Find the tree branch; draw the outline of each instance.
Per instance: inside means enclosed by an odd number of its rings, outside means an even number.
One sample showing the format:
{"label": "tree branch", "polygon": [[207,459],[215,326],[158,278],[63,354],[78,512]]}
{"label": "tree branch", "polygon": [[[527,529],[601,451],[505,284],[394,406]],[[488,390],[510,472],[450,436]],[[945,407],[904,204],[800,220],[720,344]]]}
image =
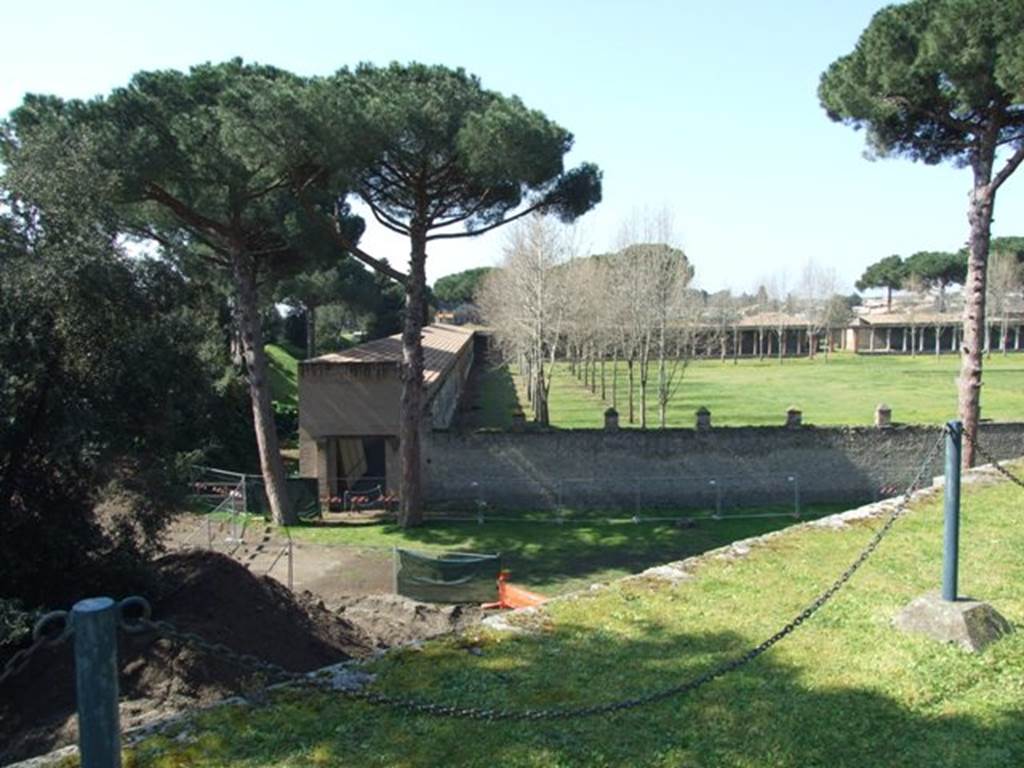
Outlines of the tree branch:
{"label": "tree branch", "polygon": [[989,186],[991,192],[995,192],[1013,173],[1024,160],[1024,145],[1014,153],[1000,171],[996,175],[990,183]]}
{"label": "tree branch", "polygon": [[403,285],[407,284],[408,276],[392,267],[384,261],[373,257],[350,242],[343,234],[337,220],[320,213],[305,195],[300,195],[299,199],[303,208],[309,216],[320,223],[339,247],[376,271],[390,278]]}
{"label": "tree branch", "polygon": [[200,230],[210,232],[224,238],[230,238],[232,234],[229,228],[223,224],[200,214],[153,182],[147,182],[146,187],[147,195],[154,201],[166,207],[182,221]]}
{"label": "tree branch", "polygon": [[408,237],[410,233],[407,227],[401,222],[380,209],[375,203],[364,197],[364,199],[376,219],[381,225],[398,234]]}
{"label": "tree branch", "polygon": [[[542,200],[511,216],[476,230],[469,230],[459,233],[444,233],[431,235],[426,238],[427,241],[445,239],[450,239],[472,237],[480,235],[504,225],[515,221],[548,206],[550,202]],[[454,220],[448,223],[454,223]]]}

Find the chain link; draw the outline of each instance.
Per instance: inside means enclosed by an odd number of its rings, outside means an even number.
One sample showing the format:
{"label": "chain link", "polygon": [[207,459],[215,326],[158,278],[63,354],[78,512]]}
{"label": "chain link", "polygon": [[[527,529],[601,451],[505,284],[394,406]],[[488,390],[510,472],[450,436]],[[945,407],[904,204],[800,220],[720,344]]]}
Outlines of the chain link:
{"label": "chain link", "polygon": [[4,684],[8,679],[20,673],[30,663],[34,656],[44,648],[59,646],[73,634],[69,615],[67,611],[53,611],[43,615],[35,624],[33,628],[33,641],[29,646],[14,653],[6,662],[0,675],[0,685]]}
{"label": "chain link", "polygon": [[[277,682],[284,681],[296,682],[307,677],[304,673],[291,672],[283,667],[250,654],[238,652],[223,643],[209,641],[197,633],[180,630],[168,621],[150,619],[149,603],[140,597],[130,597],[120,603],[122,607],[120,625],[123,630],[130,634],[152,633],[160,637],[190,646],[204,653],[265,676],[268,680]],[[128,601],[132,603],[128,607],[139,611],[141,615],[134,616],[123,608]]]}
{"label": "chain link", "polygon": [[[825,605],[853,576],[868,559],[904,512],[912,494],[922,486],[930,466],[943,443],[944,432],[928,451],[916,475],[866,546],[835,581],[783,627],[756,646],[742,654],[681,683],[628,698],[583,706],[530,709],[518,709],[460,706],[368,691],[364,689],[338,691],[342,696],[369,704],[390,707],[413,714],[491,721],[499,720],[510,721],[564,720],[610,714],[640,707],[691,692],[754,661],[793,632]],[[148,633],[187,645],[207,654],[264,676],[267,681],[321,687],[325,680],[314,674],[292,672],[281,666],[250,654],[237,652],[223,643],[209,641],[196,633],[183,631],[166,621],[151,619],[150,604],[142,597],[129,597],[118,603],[119,625],[128,634]],[[71,631],[66,612],[54,612],[43,617],[36,625],[32,645],[10,657],[0,677],[0,683],[23,669],[35,653],[43,647],[59,644],[69,636]],[[59,634],[46,630],[58,617],[63,622]]]}
{"label": "chain link", "polygon": [[986,449],[981,445],[977,439],[966,430],[962,433],[982,458],[989,462],[995,470],[1008,480],[1020,487],[1024,489],[1024,480],[1015,475],[1007,469]]}
{"label": "chain link", "polygon": [[682,683],[629,698],[586,706],[519,710],[499,708],[463,707],[359,690],[342,692],[342,695],[371,704],[393,707],[410,713],[480,720],[513,720],[528,721],[583,718],[629,710],[693,691],[752,662],[793,632],[826,604],[853,576],[877,548],[885,536],[905,511],[912,493],[922,487],[929,468],[944,442],[945,428],[927,453],[917,473],[881,526],[858,556],[834,582],[780,630],[743,654]]}
{"label": "chain link", "polygon": [[[856,558],[836,580],[788,623],[761,643],[742,654],[679,684],[648,692],[629,698],[583,706],[533,709],[517,709],[462,706],[374,692],[363,689],[338,691],[342,696],[372,705],[385,706],[413,714],[490,721],[512,721],[564,720],[611,714],[651,704],[693,691],[752,662],[792,633],[826,604],[846,584],[868,559],[905,511],[911,495],[923,485],[930,467],[943,443],[944,430],[928,451],[916,475],[894,506],[883,524]],[[150,620],[146,617],[128,622],[127,631],[153,631],[164,637],[179,641],[248,669],[266,675],[269,679],[314,686],[322,685],[315,675],[295,673],[251,655],[238,653],[221,643],[211,643],[193,633],[182,632],[167,622]]]}

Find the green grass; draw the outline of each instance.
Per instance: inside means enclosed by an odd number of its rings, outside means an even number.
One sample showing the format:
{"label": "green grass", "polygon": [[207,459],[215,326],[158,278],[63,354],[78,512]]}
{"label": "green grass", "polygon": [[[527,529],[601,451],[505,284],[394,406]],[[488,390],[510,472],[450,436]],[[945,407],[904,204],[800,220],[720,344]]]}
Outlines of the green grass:
{"label": "green grass", "polygon": [[514,381],[506,365],[500,365],[477,372],[477,391],[469,413],[465,419],[465,426],[472,429],[509,429],[512,425],[512,415],[519,407],[519,400]]}
{"label": "green grass", "polygon": [[[1024,632],[1015,632],[978,656],[893,630],[890,617],[917,595],[937,588],[941,567],[941,503],[938,498],[917,504],[846,587],[826,607],[762,658],[692,693],[618,715],[576,721],[500,724],[408,715],[347,701],[336,694],[302,692],[278,693],[267,707],[224,707],[199,716],[182,742],[170,736],[149,739],[131,750],[132,766],[439,766],[693,766],[861,768],[879,766],[1005,768],[1024,764]],[[795,530],[737,560],[709,559],[692,578],[674,587],[661,582],[631,581],[550,605],[535,635],[513,636],[486,633],[392,653],[373,664],[376,691],[468,705],[520,708],[577,705],[614,700],[688,679],[762,641],[802,608],[841,572],[868,541],[877,520],[840,530]],[[1017,626],[1024,622],[1024,532],[1021,488],[1004,484],[964,489],[962,592],[990,600]]]}
{"label": "green grass", "polygon": [[268,357],[270,386],[273,400],[285,405],[297,407],[298,403],[297,372],[299,358],[286,348],[278,345],[271,344],[264,347]]}
{"label": "green grass", "polygon": [[[813,361],[805,358],[774,361],[741,360],[737,362],[701,361],[689,366],[668,407],[668,426],[693,427],[695,410],[702,405],[710,409],[715,426],[778,425],[785,422],[785,410],[794,405],[802,410],[805,423],[820,425],[871,425],[876,405],[884,402],[892,408],[894,421],[905,423],[941,423],[955,415],[957,408],[957,378],[960,360],[955,356],[907,356],[873,357],[835,353],[827,362],[821,354]],[[571,373],[567,364],[556,366],[550,398],[551,426],[563,428],[595,428],[603,425],[603,412],[611,403],[611,364],[606,365],[606,400],[593,393]],[[1024,355],[994,356],[985,362],[982,416],[995,420],[1024,420]],[[628,427],[628,382],[625,365],[618,365],[618,406],[621,426]],[[657,426],[656,363],[652,363],[648,397],[648,427]],[[639,394],[635,395],[636,425],[639,421]]]}
{"label": "green grass", "polygon": [[[564,524],[546,522],[498,522],[429,522],[421,527],[404,530],[393,524],[346,526],[302,526],[289,529],[295,538],[332,546],[390,550],[395,546],[426,552],[459,551],[502,554],[503,565],[512,572],[513,581],[549,595],[585,588],[594,581],[606,581],[640,571],[649,566],[687,557],[741,539],[790,525],[794,520],[788,516],[748,519],[700,519],[694,528],[678,528],[667,522],[639,523],[627,522],[629,514],[615,513],[611,523],[585,516]],[[819,505],[803,510],[804,518],[819,517],[842,507]],[[760,510],[743,510],[748,514]]]}

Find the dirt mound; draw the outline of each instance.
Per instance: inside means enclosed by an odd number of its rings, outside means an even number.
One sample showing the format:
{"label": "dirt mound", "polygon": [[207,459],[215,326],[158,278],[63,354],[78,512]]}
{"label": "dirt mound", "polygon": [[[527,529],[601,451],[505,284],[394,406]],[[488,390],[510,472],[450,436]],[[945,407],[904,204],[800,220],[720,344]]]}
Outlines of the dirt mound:
{"label": "dirt mound", "polygon": [[[273,579],[255,576],[234,560],[215,553],[194,551],[166,556],[155,563],[159,594],[151,596],[154,618],[168,620],[180,629],[275,663],[293,671],[305,671],[371,653],[381,644],[341,614],[333,613],[307,593],[297,597]],[[170,713],[245,690],[252,679],[252,673],[187,646],[153,638],[121,635],[119,654],[121,663],[122,727],[128,728]],[[75,740],[73,664],[70,643],[42,653],[19,676],[5,684],[0,703],[0,764],[41,752]]]}
{"label": "dirt mound", "polygon": [[357,626],[380,647],[389,647],[460,631],[479,622],[483,613],[477,605],[437,605],[421,603],[395,594],[382,594],[338,599],[337,616]]}

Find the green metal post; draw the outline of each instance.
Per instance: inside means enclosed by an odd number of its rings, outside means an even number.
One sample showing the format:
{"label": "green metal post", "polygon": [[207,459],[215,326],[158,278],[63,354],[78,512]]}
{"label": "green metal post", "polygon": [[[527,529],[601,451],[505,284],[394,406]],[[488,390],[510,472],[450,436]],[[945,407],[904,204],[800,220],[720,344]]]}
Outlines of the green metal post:
{"label": "green metal post", "polygon": [[121,764],[118,701],[118,676],[117,643],[118,610],[115,601],[106,597],[84,599],[73,606],[71,619],[74,633],[75,667],[81,768],[119,768]]}
{"label": "green metal post", "polygon": [[942,594],[943,600],[954,602],[957,598],[960,500],[962,435],[963,427],[960,421],[952,421],[947,424],[946,442],[944,499],[944,548]]}

